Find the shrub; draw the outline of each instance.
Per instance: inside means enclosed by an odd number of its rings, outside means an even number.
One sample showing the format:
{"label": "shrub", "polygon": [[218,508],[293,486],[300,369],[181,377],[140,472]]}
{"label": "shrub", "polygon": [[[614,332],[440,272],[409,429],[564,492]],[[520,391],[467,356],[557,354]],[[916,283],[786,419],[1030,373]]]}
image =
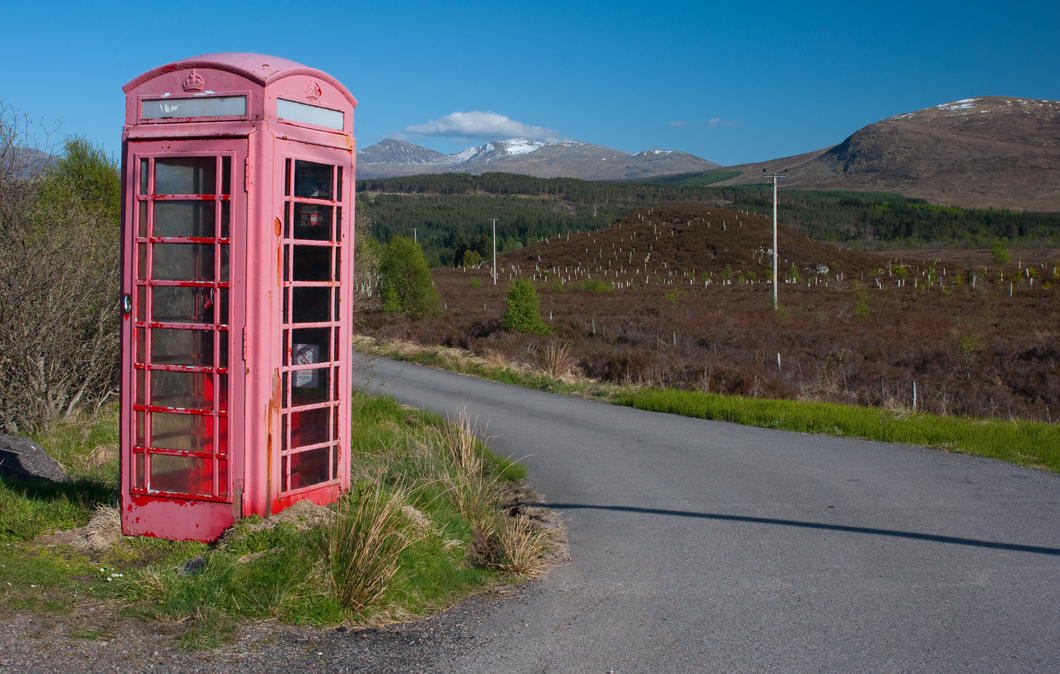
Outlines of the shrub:
{"label": "shrub", "polygon": [[461,264],[465,267],[472,267],[478,265],[483,259],[481,254],[477,251],[468,249],[464,252]]}
{"label": "shrub", "polygon": [[998,267],[1002,267],[1010,262],[1011,258],[1009,251],[1005,249],[1003,241],[997,238],[991,248],[991,258],[994,264]]}
{"label": "shrub", "polygon": [[532,282],[525,279],[519,279],[510,286],[505,298],[506,306],[502,320],[502,330],[514,332],[527,332],[545,334],[550,334],[553,329],[542,321],[539,312],[540,300]]}
{"label": "shrub", "polygon": [[432,281],[427,263],[420,247],[417,243],[405,236],[394,236],[382,254],[379,266],[380,282],[380,294],[385,312],[391,314],[401,313],[413,318],[422,318],[426,316],[438,314],[440,301]]}

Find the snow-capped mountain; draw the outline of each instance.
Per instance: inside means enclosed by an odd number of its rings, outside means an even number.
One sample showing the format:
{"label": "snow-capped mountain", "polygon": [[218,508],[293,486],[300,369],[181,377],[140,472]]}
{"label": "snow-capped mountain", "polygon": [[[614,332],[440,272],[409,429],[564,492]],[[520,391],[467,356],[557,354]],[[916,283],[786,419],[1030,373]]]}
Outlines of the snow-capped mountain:
{"label": "snow-capped mountain", "polygon": [[518,138],[491,142],[451,155],[446,155],[399,140],[386,140],[357,152],[357,178],[362,179],[378,178],[428,173],[464,172],[477,174],[490,171],[514,173],[543,177],[566,177],[600,180],[618,180],[710,170],[721,166],[684,152],[653,150],[629,154],[608,147],[575,141],[548,143]]}

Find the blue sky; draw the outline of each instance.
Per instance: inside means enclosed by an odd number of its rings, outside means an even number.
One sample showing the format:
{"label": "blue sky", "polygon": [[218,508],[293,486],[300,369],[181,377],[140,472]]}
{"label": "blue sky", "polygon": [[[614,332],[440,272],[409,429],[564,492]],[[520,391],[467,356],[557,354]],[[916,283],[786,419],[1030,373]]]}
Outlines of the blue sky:
{"label": "blue sky", "polygon": [[190,56],[223,51],[255,52],[284,57],[325,71],[341,80],[358,99],[356,130],[359,148],[396,137],[447,153],[511,135],[585,141],[632,152],[654,148],[680,150],[727,165],[796,154],[836,144],[862,126],[896,114],[964,98],[991,95],[1060,100],[1060,3],[918,2],[914,3],[674,2],[461,2],[153,3],[142,5],[104,1],[5,5],[0,46],[0,100],[40,120],[62,119],[61,133],[87,136],[116,156],[120,151],[124,83],[153,67]]}

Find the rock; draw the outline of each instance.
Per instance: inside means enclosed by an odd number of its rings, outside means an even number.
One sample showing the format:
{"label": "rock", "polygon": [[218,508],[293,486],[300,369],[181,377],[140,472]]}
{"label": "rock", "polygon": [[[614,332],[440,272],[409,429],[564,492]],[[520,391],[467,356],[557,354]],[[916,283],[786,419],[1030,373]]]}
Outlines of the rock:
{"label": "rock", "polygon": [[15,436],[0,434],[0,474],[8,474],[23,477],[34,477],[49,480],[55,482],[65,482],[71,479],[65,472],[59,463],[42,449],[39,444],[31,440]]}
{"label": "rock", "polygon": [[177,571],[178,575],[185,577],[196,575],[202,572],[206,565],[206,560],[202,557],[196,557],[187,561],[180,566]]}

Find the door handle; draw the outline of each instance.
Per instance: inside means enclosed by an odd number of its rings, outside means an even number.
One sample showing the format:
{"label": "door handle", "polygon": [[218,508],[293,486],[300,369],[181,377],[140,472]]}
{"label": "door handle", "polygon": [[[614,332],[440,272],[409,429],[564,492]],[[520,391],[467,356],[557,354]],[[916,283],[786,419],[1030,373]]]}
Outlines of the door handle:
{"label": "door handle", "polygon": [[131,314],[132,310],[132,303],[131,294],[126,293],[122,295],[121,306],[121,311],[122,315],[127,316]]}

